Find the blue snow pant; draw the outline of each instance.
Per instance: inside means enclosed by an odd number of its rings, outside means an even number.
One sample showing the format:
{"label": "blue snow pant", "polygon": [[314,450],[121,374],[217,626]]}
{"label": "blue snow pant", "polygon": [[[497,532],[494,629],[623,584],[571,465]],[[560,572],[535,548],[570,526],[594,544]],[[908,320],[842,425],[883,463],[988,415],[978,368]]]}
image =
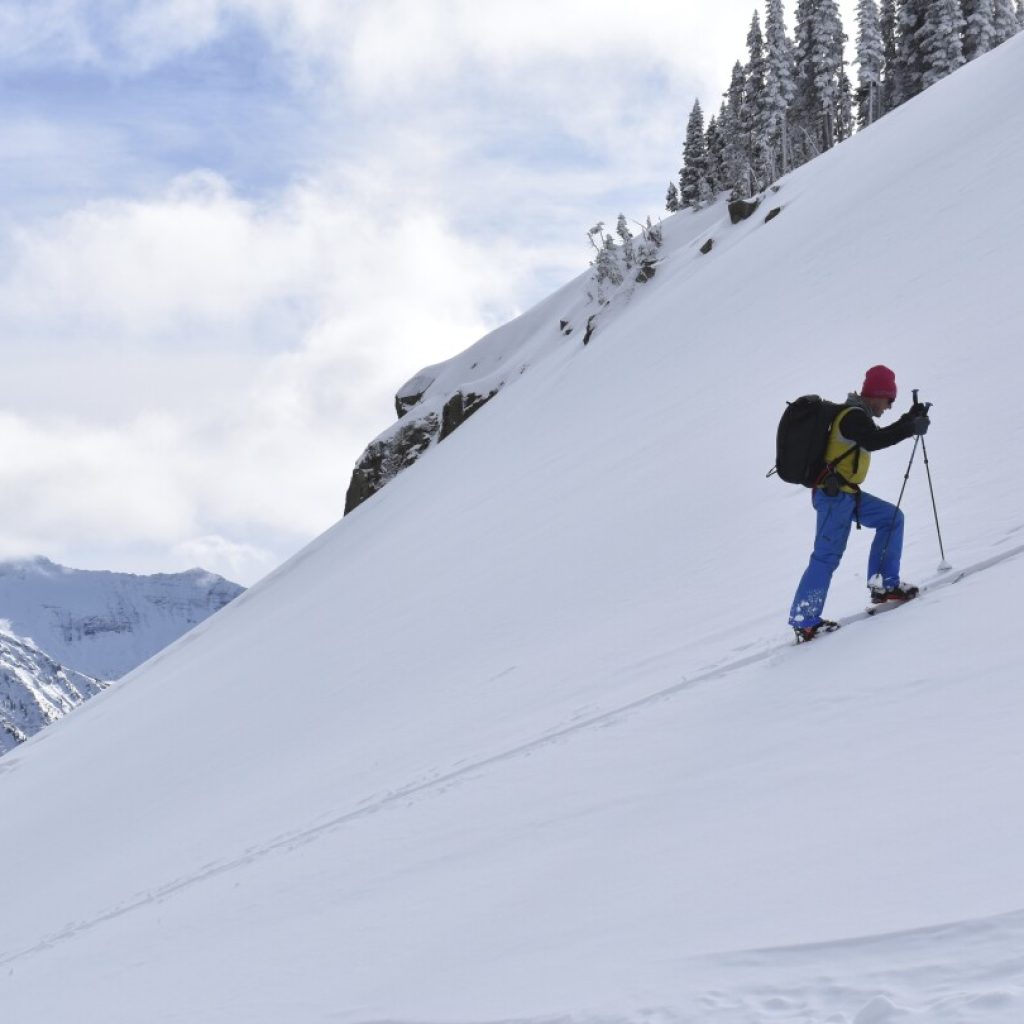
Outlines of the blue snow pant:
{"label": "blue snow pant", "polygon": [[[821,615],[832,577],[839,564],[845,549],[856,511],[856,496],[842,491],[835,497],[829,497],[816,488],[812,493],[812,503],[816,511],[817,523],[814,549],[797,589],[791,609],[789,623],[795,627],[813,627],[821,622]],[[867,493],[861,491],[860,520],[863,526],[876,530],[870,550],[867,571],[868,586],[879,575],[886,589],[899,585],[904,525],[904,514],[893,505]]]}

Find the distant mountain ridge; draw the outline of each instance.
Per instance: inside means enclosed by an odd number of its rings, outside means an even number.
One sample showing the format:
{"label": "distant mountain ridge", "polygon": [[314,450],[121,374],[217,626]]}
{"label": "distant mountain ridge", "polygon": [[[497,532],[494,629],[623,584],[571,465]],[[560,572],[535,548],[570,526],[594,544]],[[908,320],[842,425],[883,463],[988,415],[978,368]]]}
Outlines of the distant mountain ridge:
{"label": "distant mountain ridge", "polygon": [[59,664],[96,679],[117,680],[241,594],[245,588],[201,568],[175,574],[138,575],[114,572],[70,569],[41,557],[0,562],[0,619],[6,622],[8,632],[30,640]]}
{"label": "distant mountain ridge", "polygon": [[60,665],[32,643],[7,633],[0,632],[0,755],[6,753],[46,726],[62,717],[84,701],[106,688],[109,684]]}

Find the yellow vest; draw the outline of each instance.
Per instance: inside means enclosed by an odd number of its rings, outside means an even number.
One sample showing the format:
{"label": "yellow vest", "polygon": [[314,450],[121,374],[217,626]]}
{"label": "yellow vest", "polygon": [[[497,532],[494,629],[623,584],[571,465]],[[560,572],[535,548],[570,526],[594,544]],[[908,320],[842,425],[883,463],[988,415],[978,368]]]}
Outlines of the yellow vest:
{"label": "yellow vest", "polygon": [[[837,415],[831,429],[825,455],[825,464],[831,464],[841,459],[837,467],[837,472],[846,480],[855,485],[861,484],[866,477],[870,464],[870,453],[863,448],[841,458],[847,451],[856,446],[855,442],[844,436],[841,428],[844,417],[851,411],[851,407],[846,407]],[[855,487],[843,485],[841,490],[855,494]]]}

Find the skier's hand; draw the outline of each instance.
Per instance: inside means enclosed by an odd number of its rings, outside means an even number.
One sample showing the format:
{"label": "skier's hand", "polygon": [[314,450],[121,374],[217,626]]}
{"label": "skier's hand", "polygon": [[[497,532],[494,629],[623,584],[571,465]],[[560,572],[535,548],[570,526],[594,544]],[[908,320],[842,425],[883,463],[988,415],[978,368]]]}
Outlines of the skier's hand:
{"label": "skier's hand", "polygon": [[920,416],[927,416],[929,408],[929,405],[919,402],[915,402],[912,406],[907,414],[909,418],[914,419]]}
{"label": "skier's hand", "polygon": [[926,434],[930,424],[930,418],[925,414],[914,416],[911,417],[911,431],[913,435],[920,436]]}

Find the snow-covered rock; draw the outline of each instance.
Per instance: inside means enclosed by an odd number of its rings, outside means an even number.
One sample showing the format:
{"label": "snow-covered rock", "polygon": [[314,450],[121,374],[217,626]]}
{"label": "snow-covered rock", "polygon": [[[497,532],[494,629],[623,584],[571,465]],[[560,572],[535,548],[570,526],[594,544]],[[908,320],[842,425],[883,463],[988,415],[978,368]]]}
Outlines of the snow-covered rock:
{"label": "snow-covered rock", "polygon": [[394,399],[399,419],[369,443],[354,467],[344,509],[347,514],[420,459],[429,450],[450,436],[459,426],[533,366],[560,350],[580,344],[585,338],[592,315],[582,277],[559,290],[526,313],[486,335],[463,352],[446,361],[422,369],[399,388]]}
{"label": "snow-covered rock", "polygon": [[138,575],[112,572],[69,569],[42,558],[0,562],[0,620],[7,621],[11,633],[31,640],[59,664],[92,677],[107,680],[118,679],[231,601],[245,589],[219,576],[199,569],[176,574]]}

